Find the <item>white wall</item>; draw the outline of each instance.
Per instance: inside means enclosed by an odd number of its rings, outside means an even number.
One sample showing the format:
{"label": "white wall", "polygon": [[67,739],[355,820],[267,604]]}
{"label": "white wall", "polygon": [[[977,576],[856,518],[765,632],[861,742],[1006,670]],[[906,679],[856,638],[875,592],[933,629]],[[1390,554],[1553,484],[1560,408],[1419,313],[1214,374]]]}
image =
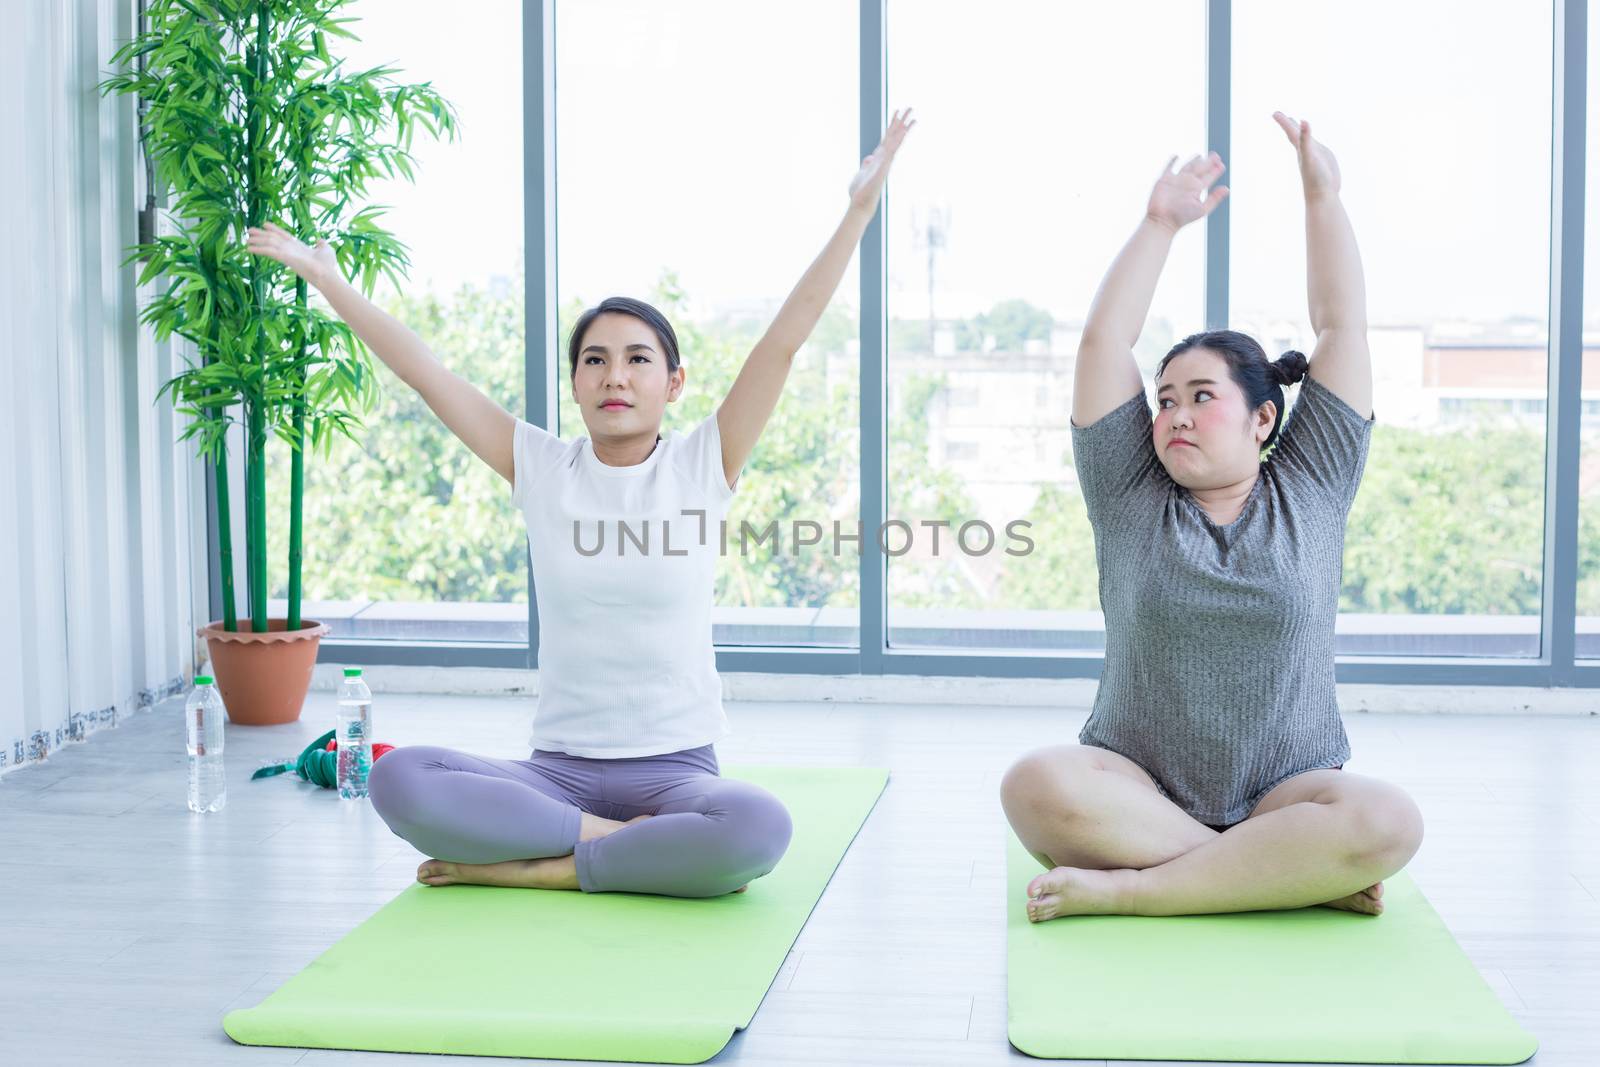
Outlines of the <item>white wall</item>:
{"label": "white wall", "polygon": [[111,70],[110,55],[132,34],[133,4],[122,0],[28,0],[7,9],[7,32],[0,36],[0,268],[0,488],[0,775],[41,758],[182,689],[194,665],[193,619],[203,602],[204,497],[197,463],[166,398],[155,405],[156,389],[184,365],[169,344],[156,345],[136,315],[150,293],[134,291],[135,268],[119,266],[136,234],[136,205],[145,193],[131,98],[101,98],[96,86]]}

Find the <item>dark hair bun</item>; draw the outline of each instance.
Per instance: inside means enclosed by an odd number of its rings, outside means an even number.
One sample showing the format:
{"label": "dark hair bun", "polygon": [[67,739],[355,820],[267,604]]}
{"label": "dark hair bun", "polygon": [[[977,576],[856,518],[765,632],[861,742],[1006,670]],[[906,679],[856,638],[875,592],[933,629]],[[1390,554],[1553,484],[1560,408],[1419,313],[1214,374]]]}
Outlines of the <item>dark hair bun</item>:
{"label": "dark hair bun", "polygon": [[1269,364],[1269,374],[1279,385],[1293,385],[1301,381],[1307,372],[1308,360],[1301,352],[1290,350]]}

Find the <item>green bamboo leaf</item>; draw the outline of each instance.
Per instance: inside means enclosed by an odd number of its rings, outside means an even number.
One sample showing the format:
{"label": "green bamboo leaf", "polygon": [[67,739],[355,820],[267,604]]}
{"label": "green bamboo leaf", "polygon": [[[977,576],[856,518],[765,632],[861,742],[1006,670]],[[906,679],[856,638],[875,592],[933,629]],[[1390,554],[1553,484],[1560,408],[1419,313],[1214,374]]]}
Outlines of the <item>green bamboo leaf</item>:
{"label": "green bamboo leaf", "polygon": [[344,29],[344,25],[358,20],[352,18],[345,18],[341,19],[329,19],[322,24],[321,29],[323,33],[352,40],[360,40],[354,33]]}

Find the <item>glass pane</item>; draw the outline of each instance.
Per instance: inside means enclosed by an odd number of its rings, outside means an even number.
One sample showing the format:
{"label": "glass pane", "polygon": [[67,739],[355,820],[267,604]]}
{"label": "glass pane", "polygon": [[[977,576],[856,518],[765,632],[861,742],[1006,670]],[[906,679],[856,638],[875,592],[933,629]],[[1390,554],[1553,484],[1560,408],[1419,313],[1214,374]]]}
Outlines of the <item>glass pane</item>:
{"label": "glass pane", "polygon": [[1579,658],[1600,659],[1600,253],[1600,145],[1600,74],[1595,68],[1600,59],[1600,23],[1592,4],[1588,22],[1588,71],[1586,125],[1585,249],[1583,354],[1578,569],[1576,596],[1576,653]]}
{"label": "glass pane", "polygon": [[[1090,300],[1117,251],[1137,226],[1159,171],[1172,154],[1191,155],[1204,149],[1204,4],[1177,1],[1133,6],[994,3],[975,18],[969,3],[890,3],[888,33],[891,106],[914,105],[921,120],[895,171],[889,203],[889,516],[887,529],[890,642],[895,646],[1094,651],[1104,647],[1093,543],[1072,463],[1069,419],[1077,343]],[[1203,326],[1204,229],[1193,226],[1176,241],[1135,354],[1146,377],[1173,340]],[[961,56],[962,74],[952,76],[953,56]]]}
{"label": "glass pane", "polygon": [[[522,255],[522,95],[521,4],[516,0],[483,0],[456,17],[439,19],[437,5],[418,0],[361,0],[347,8],[360,41],[328,41],[352,70],[392,64],[400,83],[430,82],[459,112],[458,140],[435,142],[419,131],[412,145],[417,179],[373,182],[370,202],[392,206],[380,221],[410,248],[411,274],[401,293],[381,284],[373,299],[423,337],[442,362],[516,415],[525,411]],[[307,458],[304,522],[303,614],[332,624],[335,636],[413,641],[438,639],[527,643],[526,533],[506,482],[460,442],[413,391],[375,358],[383,397],[354,442],[337,440],[329,460]],[[288,448],[275,440],[268,481],[271,541],[269,580],[273,598],[287,597]]]}
{"label": "glass pane", "polygon": [[1303,201],[1292,149],[1270,115],[1275,109],[1311,121],[1314,133],[1335,152],[1365,271],[1377,419],[1362,485],[1348,521],[1336,648],[1341,653],[1533,656],[1539,653],[1546,392],[1552,30],[1550,5],[1529,5],[1512,19],[1487,1],[1392,4],[1366,0],[1286,4],[1241,0],[1234,4],[1231,325],[1258,338],[1272,358],[1289,349],[1312,353],[1305,289]]}
{"label": "glass pane", "polygon": [[[664,430],[689,430],[720,404],[748,352],[845,213],[848,183],[857,166],[857,4],[844,0],[799,5],[732,0],[670,6],[641,0],[565,0],[557,6],[558,286],[562,343],[580,311],[613,294],[645,299],[666,314],[678,335],[687,381],[683,396],[668,408]],[[719,564],[713,623],[715,641],[725,645],[854,645],[857,639],[858,556],[848,541],[834,553],[833,523],[853,535],[859,520],[858,277],[854,263],[817,328],[794,362],[784,394],[750,460],[727,512],[727,550]],[[573,438],[588,432],[571,395],[565,349],[560,359],[561,436]],[[821,544],[795,547],[814,532],[809,522],[826,532]]]}

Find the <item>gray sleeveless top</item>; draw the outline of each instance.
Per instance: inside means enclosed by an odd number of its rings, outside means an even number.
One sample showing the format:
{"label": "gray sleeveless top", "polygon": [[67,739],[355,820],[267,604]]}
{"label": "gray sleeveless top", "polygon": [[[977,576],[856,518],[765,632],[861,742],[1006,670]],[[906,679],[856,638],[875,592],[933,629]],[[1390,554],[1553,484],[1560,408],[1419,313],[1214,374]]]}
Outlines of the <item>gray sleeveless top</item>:
{"label": "gray sleeveless top", "polygon": [[1087,427],[1072,426],[1075,466],[1094,536],[1106,630],[1105,664],[1092,710],[1078,741],[1124,755],[1144,768],[1167,796],[1200,822],[1219,826],[1243,820],[1268,791],[1296,773],[1343,764],[1351,753],[1335,699],[1334,642],[1345,524],[1365,463],[1373,424],[1314,378],[1307,377],[1238,519],[1220,528],[1160,464],[1152,440],[1152,413],[1143,392]]}

